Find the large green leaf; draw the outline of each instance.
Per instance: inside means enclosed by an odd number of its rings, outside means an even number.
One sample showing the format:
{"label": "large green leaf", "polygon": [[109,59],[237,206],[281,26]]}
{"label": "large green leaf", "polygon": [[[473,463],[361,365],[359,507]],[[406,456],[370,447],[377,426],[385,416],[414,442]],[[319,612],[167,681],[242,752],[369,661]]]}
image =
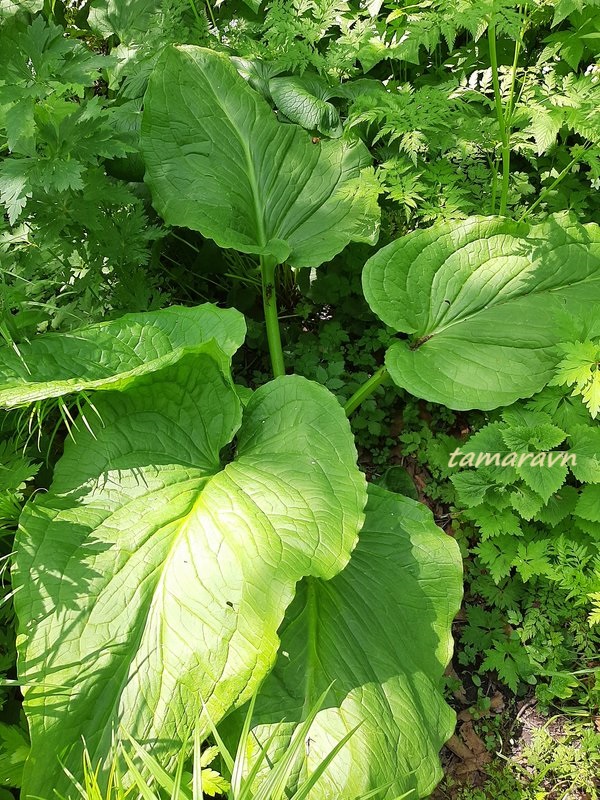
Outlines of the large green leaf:
{"label": "large green leaf", "polygon": [[[331,581],[310,578],[301,584],[280,632],[282,642],[278,662],[259,693],[255,711],[253,733],[264,744],[275,726],[282,726],[272,754],[275,758],[289,746],[290,739],[320,694],[333,684],[324,707],[318,714],[306,740],[306,761],[295,779],[295,785],[313,771],[336,743],[356,726],[360,726],[309,795],[316,800],[355,800],[369,790],[389,785],[377,798],[394,798],[412,789],[411,798],[427,796],[441,777],[438,751],[453,732],[454,715],[443,699],[442,676],[452,652],[451,624],[461,602],[461,559],[456,543],[436,526],[428,509],[413,500],[370,486],[365,525],[348,567]],[[240,712],[224,722],[225,729],[234,729]],[[251,737],[248,754],[251,763],[258,753]]]}
{"label": "large green leaf", "polygon": [[564,214],[531,226],[496,217],[474,217],[460,222],[445,222],[411,234],[383,248],[364,265],[363,288],[372,310],[395,331],[411,334],[411,339],[394,342],[388,350],[385,363],[394,382],[418,396],[457,409],[491,409],[534,394],[547,384],[560,357],[555,347],[558,342],[575,338],[581,327],[571,318],[583,319],[600,299],[600,228],[595,225],[580,225]]}
{"label": "large green leaf", "polygon": [[167,223],[192,228],[215,240],[222,247],[273,257],[280,263],[286,260],[294,267],[317,266],[340,252],[351,241],[375,243],[378,234],[379,212],[377,201],[378,190],[368,151],[360,141],[330,140],[313,143],[309,134],[296,126],[278,123],[267,102],[246,84],[229,59],[211,50],[193,46],[167,47],[154,70],[146,96],[142,127],[142,145],[148,180],[155,206]]}
{"label": "large green leaf", "polygon": [[90,29],[106,38],[116,33],[122,43],[127,44],[144,41],[152,16],[161,6],[160,0],[91,0],[88,18]]}
{"label": "large green leaf", "polygon": [[316,75],[306,75],[300,76],[291,76],[273,77],[269,82],[268,86],[270,94],[278,109],[290,120],[310,130],[314,129],[332,138],[336,138],[342,135],[342,127],[337,109],[329,100],[335,93],[328,85],[325,80]]}
{"label": "large green leaf", "polygon": [[47,334],[20,345],[17,350],[7,346],[0,348],[0,408],[10,408],[42,399],[84,390],[124,388],[139,375],[152,372],[178,360],[187,351],[201,348],[212,339],[229,359],[243,343],[246,330],[244,317],[234,309],[221,309],[211,304],[205,304],[195,308],[173,307],[160,311],[126,315],[117,320],[94,325],[68,333]]}
{"label": "large green leaf", "polygon": [[[339,403],[326,389],[301,377],[288,376],[270,382],[254,393],[243,413],[235,390],[209,353],[187,354],[176,364],[142,377],[124,391],[98,393],[94,399],[100,421],[67,443],[49,490],[25,506],[17,539],[13,579],[19,628],[19,677],[23,685],[32,745],[24,776],[23,800],[46,795],[49,786],[67,796],[69,784],[56,757],[75,773],[80,770],[82,736],[95,763],[108,757],[112,733],[121,727],[165,762],[176,753],[206,704],[213,721],[249,698],[272,667],[279,642],[277,632],[300,578],[309,574],[326,580],[341,570],[348,561],[362,523],[366,492],[348,422]],[[236,459],[223,466],[220,454],[236,435]]]}

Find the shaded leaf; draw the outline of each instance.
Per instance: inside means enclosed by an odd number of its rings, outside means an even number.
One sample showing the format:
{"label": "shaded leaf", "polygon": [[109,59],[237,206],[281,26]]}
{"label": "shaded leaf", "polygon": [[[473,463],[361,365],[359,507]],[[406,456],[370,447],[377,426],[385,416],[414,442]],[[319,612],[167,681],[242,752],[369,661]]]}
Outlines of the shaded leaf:
{"label": "shaded leaf", "polygon": [[88,23],[92,31],[106,38],[116,33],[122,43],[127,44],[143,41],[148,29],[148,25],[153,14],[160,6],[160,0],[92,0],[88,16]]}
{"label": "shaded leaf", "polygon": [[[306,739],[306,754],[301,773],[294,776],[292,790],[315,769],[329,750],[356,725],[360,725],[308,796],[317,800],[352,800],[379,786],[390,786],[376,796],[390,800],[412,788],[418,797],[427,796],[442,775],[437,752],[453,731],[454,718],[441,693],[441,678],[451,653],[450,625],[461,601],[461,567],[457,544],[434,525],[431,513],[419,503],[370,485],[366,521],[349,566],[330,582],[312,579],[302,584],[281,628],[282,647],[275,668],[261,689],[255,708],[253,733],[262,744],[278,724],[282,729],[273,745],[273,756],[285,751],[315,698],[333,683],[323,708],[317,714]],[[257,742],[251,736],[247,747],[250,761],[259,756]],[[226,728],[236,727],[233,719],[225,721]]]}
{"label": "shaded leaf", "polygon": [[337,109],[328,100],[331,94],[326,82],[315,76],[306,75],[300,76],[273,77],[269,82],[269,89],[271,96],[277,107],[290,120],[310,130],[316,130],[329,137],[336,138],[342,135],[342,127]]}

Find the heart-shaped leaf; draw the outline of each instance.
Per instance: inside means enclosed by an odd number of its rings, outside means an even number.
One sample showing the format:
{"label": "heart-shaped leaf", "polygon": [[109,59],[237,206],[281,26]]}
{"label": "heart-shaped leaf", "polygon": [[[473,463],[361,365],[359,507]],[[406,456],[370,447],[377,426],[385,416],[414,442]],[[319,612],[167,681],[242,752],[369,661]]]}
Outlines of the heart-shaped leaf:
{"label": "heart-shaped leaf", "polygon": [[[215,722],[254,692],[274,663],[279,641],[276,633],[301,577],[331,578],[347,564],[362,523],[366,492],[347,418],[337,400],[326,389],[301,377],[282,377],[260,388],[243,409],[220,360],[209,351],[198,354],[185,354],[176,364],[140,377],[124,391],[96,393],[92,431],[82,430],[67,444],[50,489],[25,507],[17,540],[13,578],[19,629],[19,672],[31,734],[31,753],[24,772],[23,797],[46,796],[48,787],[67,796],[69,782],[58,759],[77,775],[84,739],[94,764],[107,766],[113,736],[124,730],[142,744],[151,743],[153,754],[166,762],[177,753],[201,714],[203,700]],[[236,435],[236,458],[224,466],[220,455]]]}
{"label": "heart-shaped leaf", "polygon": [[213,51],[195,46],[167,47],[156,65],[146,96],[142,126],[142,146],[146,167],[146,180],[151,190],[156,208],[167,223],[196,229],[223,247],[274,258],[279,263],[287,261],[295,267],[316,266],[338,254],[350,241],[376,243],[380,213],[377,203],[378,189],[367,148],[359,141],[330,140],[313,143],[309,134],[296,126],[279,123],[267,102],[249,87],[228,58]]}
{"label": "heart-shaped leaf", "polygon": [[499,217],[475,217],[459,222],[446,222],[413,233],[383,248],[366,263],[363,274],[364,295],[375,313],[395,331],[411,334],[411,339],[394,342],[387,351],[386,364],[393,381],[417,396],[458,409],[491,409],[534,394],[547,384],[560,357],[555,346],[563,340],[574,340],[577,319],[582,319],[594,303],[600,302],[600,228],[596,225],[580,225],[567,215],[558,215],[532,227]]}

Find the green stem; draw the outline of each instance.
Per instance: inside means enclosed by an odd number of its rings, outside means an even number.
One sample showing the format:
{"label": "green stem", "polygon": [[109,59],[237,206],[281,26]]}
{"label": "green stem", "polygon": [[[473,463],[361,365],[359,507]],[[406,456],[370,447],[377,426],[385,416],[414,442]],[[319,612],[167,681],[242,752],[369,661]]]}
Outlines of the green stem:
{"label": "green stem", "polygon": [[504,216],[506,213],[509,187],[510,167],[510,151],[509,134],[506,124],[499,82],[497,53],[496,46],[496,31],[493,17],[488,24],[488,38],[491,68],[497,119],[500,131],[502,162],[502,181],[499,214]]}
{"label": "green stem", "polygon": [[350,416],[360,405],[367,398],[388,378],[389,374],[385,366],[382,366],[353,394],[344,406],[344,410],[347,416]]}
{"label": "green stem", "polygon": [[491,209],[490,213],[495,214],[496,207],[497,189],[497,175],[498,167],[499,163],[497,158],[492,162],[491,157],[489,161],[492,178],[491,205]]}
{"label": "green stem", "polygon": [[548,193],[550,193],[564,178],[579,159],[581,157],[578,155],[565,167],[549,186],[545,187],[540,193],[537,199],[521,216],[518,221],[521,222],[535,210],[539,205]]}
{"label": "green stem", "polygon": [[509,135],[512,124],[515,102],[515,92],[518,63],[527,25],[527,19],[526,15],[520,7],[520,13],[522,13],[523,17],[518,39],[515,40],[515,44],[513,62],[511,69],[511,82],[508,103],[506,109],[505,120]]}
{"label": "green stem", "polygon": [[273,373],[274,377],[285,375],[285,367],[281,341],[276,299],[275,278],[276,260],[262,255],[260,259],[262,282],[262,291],[267,337]]}
{"label": "green stem", "polygon": [[212,7],[210,0],[206,0],[206,5],[208,9],[210,18],[213,26],[216,30],[218,30]]}
{"label": "green stem", "polygon": [[[203,22],[199,14],[195,4],[195,0],[189,0],[189,4],[191,8],[197,23],[199,27],[203,27]],[[210,0],[206,0],[206,5],[210,19],[214,28],[217,29],[216,21],[214,16],[213,11]]]}

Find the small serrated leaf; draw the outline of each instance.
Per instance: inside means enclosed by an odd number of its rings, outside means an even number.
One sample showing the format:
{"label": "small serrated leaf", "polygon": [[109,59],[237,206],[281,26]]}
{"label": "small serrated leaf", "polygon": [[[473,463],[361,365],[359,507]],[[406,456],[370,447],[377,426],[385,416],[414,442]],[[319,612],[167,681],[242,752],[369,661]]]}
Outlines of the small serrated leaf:
{"label": "small serrated leaf", "polygon": [[600,427],[592,427],[585,425],[579,425],[574,427],[570,435],[571,446],[568,453],[575,455],[574,462],[570,463],[570,468],[575,478],[583,483],[600,483]]}
{"label": "small serrated leaf", "polygon": [[35,161],[24,158],[10,158],[3,161],[0,165],[0,200],[6,208],[10,223],[14,224],[19,217],[31,195],[32,190],[31,183],[31,174],[35,167]]}
{"label": "small serrated leaf", "polygon": [[596,368],[590,380],[581,391],[582,398],[589,411],[592,418],[595,419],[600,411],[600,370]]}
{"label": "small serrated leaf", "polygon": [[547,556],[548,550],[548,541],[544,540],[528,542],[520,542],[517,549],[517,553],[514,564],[524,582],[529,581],[532,577],[537,575],[552,576],[553,572],[552,566]]}
{"label": "small serrated leaf", "polygon": [[516,486],[510,494],[510,499],[512,507],[526,520],[531,520],[540,510],[544,504],[544,500],[540,496],[540,495],[527,486]]}
{"label": "small serrated leaf", "polygon": [[477,545],[475,549],[482,562],[487,568],[496,584],[509,575],[513,567],[513,562],[517,553],[518,541],[511,535],[504,535],[495,538],[482,541]]}
{"label": "small serrated leaf", "polygon": [[459,499],[464,506],[471,508],[480,505],[484,500],[487,492],[493,488],[495,484],[489,477],[485,470],[478,470],[476,471],[467,471],[451,476],[451,480],[457,492]]}
{"label": "small serrated leaf", "polygon": [[220,794],[224,794],[229,790],[230,786],[229,782],[216,771],[211,768],[204,768],[201,772],[202,790],[204,794],[210,797]]}
{"label": "small serrated leaf", "polygon": [[509,509],[500,510],[484,506],[474,509],[464,515],[473,520],[480,530],[482,538],[485,539],[505,534],[509,534],[515,536],[522,536],[523,533],[519,519],[513,511]]}
{"label": "small serrated leaf", "polygon": [[24,97],[6,110],[4,117],[8,146],[11,152],[31,156],[35,155],[35,125],[34,116],[35,102],[33,97]]}
{"label": "small serrated leaf", "polygon": [[564,485],[548,500],[547,504],[534,514],[535,519],[548,525],[555,526],[574,511],[578,498],[578,491],[572,486]]}
{"label": "small serrated leaf", "polygon": [[[528,486],[540,495],[544,502],[548,502],[549,498],[562,487],[568,473],[568,468],[561,463],[562,457],[559,453],[552,453],[550,454],[535,454],[531,460],[516,467],[518,474]],[[537,455],[541,459],[542,457],[555,456],[559,456],[561,459],[550,467],[547,462],[537,465],[535,459]]]}
{"label": "small serrated leaf", "polygon": [[584,487],[582,490],[575,508],[575,515],[591,522],[600,523],[600,484],[592,484]]}

